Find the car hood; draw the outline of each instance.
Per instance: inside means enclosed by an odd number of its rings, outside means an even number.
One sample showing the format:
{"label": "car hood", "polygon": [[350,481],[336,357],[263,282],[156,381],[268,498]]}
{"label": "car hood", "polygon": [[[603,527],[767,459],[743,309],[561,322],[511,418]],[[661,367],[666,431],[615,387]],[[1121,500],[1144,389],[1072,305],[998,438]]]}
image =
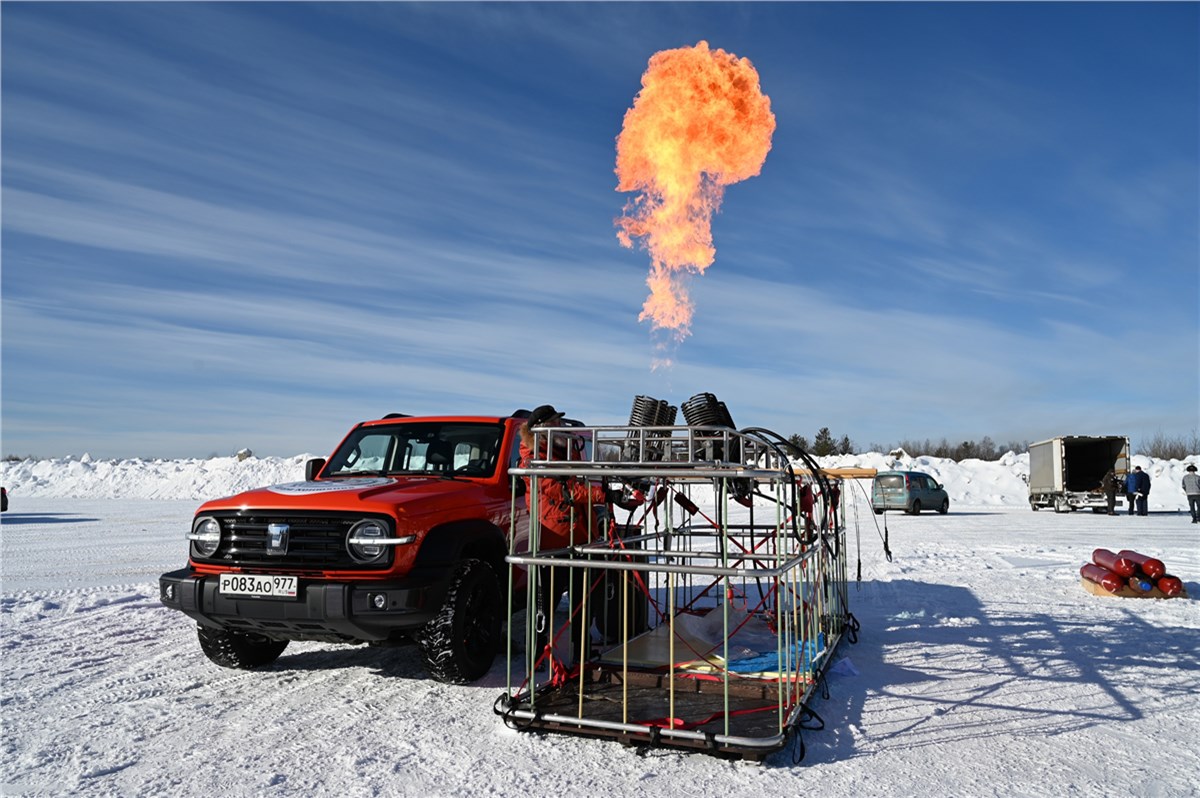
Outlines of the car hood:
{"label": "car hood", "polygon": [[456,503],[471,502],[471,497],[484,491],[484,485],[476,481],[460,478],[451,479],[431,477],[356,477],[287,483],[259,488],[205,503],[198,512],[218,510],[243,510],[252,508],[339,511],[392,512],[402,503],[406,512],[417,512],[435,507],[451,497]]}

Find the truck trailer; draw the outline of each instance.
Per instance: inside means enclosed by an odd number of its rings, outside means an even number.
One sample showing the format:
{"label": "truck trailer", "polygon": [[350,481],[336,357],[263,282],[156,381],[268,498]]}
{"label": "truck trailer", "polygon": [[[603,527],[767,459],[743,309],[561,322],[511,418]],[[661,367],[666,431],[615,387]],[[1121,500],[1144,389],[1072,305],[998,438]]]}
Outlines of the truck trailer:
{"label": "truck trailer", "polygon": [[1031,508],[1036,511],[1043,507],[1051,507],[1057,512],[1068,512],[1087,507],[1098,513],[1107,512],[1107,500],[1101,488],[1101,480],[1109,469],[1113,470],[1118,481],[1117,506],[1123,506],[1124,492],[1120,488],[1129,472],[1129,439],[1123,436],[1062,436],[1029,445],[1029,499]]}

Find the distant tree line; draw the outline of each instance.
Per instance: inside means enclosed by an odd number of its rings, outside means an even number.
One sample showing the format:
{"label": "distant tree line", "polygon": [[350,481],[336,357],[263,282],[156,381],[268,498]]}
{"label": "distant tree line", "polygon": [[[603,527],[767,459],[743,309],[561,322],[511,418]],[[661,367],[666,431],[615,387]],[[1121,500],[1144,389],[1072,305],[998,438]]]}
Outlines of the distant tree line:
{"label": "distant tree line", "polygon": [[1145,440],[1139,440],[1134,449],[1134,453],[1158,459],[1173,459],[1180,460],[1194,454],[1200,454],[1200,437],[1194,429],[1189,436],[1185,435],[1169,437],[1160,432]]}
{"label": "distant tree line", "polygon": [[[970,440],[955,444],[943,437],[936,443],[927,438],[923,441],[905,440],[889,445],[872,443],[865,449],[859,449],[847,435],[836,438],[828,427],[822,427],[811,441],[805,436],[798,434],[789,435],[789,441],[812,455],[823,456],[869,452],[887,453],[899,449],[914,457],[928,456],[959,461],[970,459],[997,461],[1009,451],[1019,454],[1028,451],[1030,441],[1011,441],[999,446],[987,435],[978,441]],[[1168,436],[1161,432],[1133,444],[1133,453],[1158,459],[1179,460],[1200,453],[1200,436],[1194,430],[1190,435]]]}
{"label": "distant tree line", "polygon": [[988,435],[978,441],[968,440],[956,444],[950,442],[944,437],[934,444],[929,438],[923,441],[905,440],[886,448],[881,448],[876,451],[887,452],[900,448],[913,457],[927,456],[961,461],[968,459],[976,459],[984,461],[996,461],[1010,451],[1018,454],[1028,451],[1030,441],[1013,441],[1000,445],[996,444]]}
{"label": "distant tree line", "polygon": [[822,427],[814,438],[811,445],[806,437],[796,434],[789,436],[789,441],[810,454],[818,456],[825,456],[837,454],[856,454],[857,452],[852,441],[848,436],[844,436],[840,439],[835,439],[828,427]]}
{"label": "distant tree line", "polygon": [[865,450],[858,448],[848,436],[835,437],[827,426],[819,430],[810,443],[806,435],[792,434],[788,440],[813,455],[822,456],[841,454],[858,454],[866,451],[884,453],[902,449],[909,455],[915,457],[925,456],[956,460],[975,459],[990,461],[998,460],[1008,452],[1021,453],[1028,450],[1029,441],[1011,442],[1000,447],[988,435],[977,441],[965,441],[956,444],[950,443],[945,437],[936,443],[929,439],[923,441],[905,440],[889,445],[872,443]]}

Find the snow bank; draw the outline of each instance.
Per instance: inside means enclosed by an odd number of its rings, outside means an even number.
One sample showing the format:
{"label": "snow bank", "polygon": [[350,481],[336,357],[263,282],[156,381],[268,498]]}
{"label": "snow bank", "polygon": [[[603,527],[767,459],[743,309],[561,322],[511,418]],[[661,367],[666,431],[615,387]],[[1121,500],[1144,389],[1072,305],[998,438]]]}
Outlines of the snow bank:
{"label": "snow bank", "polygon": [[55,498],[122,499],[188,499],[205,500],[230,495],[256,487],[304,479],[304,463],[313,455],[299,455],[288,458],[271,457],[263,458],[249,457],[240,461],[236,456],[205,459],[158,460],[95,460],[86,454],[79,458],[9,461],[0,463],[0,481],[14,499],[19,496]]}
{"label": "snow bank", "polygon": [[[304,454],[286,458],[249,456],[241,460],[237,456],[178,460],[95,460],[86,454],[80,457],[0,462],[0,483],[14,496],[57,498],[186,499],[204,500],[231,495],[254,487],[303,480],[305,462],[314,455]],[[893,454],[867,453],[816,458],[823,467],[860,467],[881,470],[915,470],[927,473],[946,486],[952,505],[989,506],[1026,505],[1029,455],[1009,452],[997,461],[966,460],[961,462],[937,457],[913,457],[899,451]],[[1188,506],[1180,484],[1187,464],[1200,464],[1200,455],[1180,460],[1159,460],[1136,455],[1132,460],[1152,476],[1151,508],[1177,510]]]}
{"label": "snow bank", "polygon": [[1017,455],[1010,452],[994,462],[969,459],[962,462],[936,457],[913,457],[901,452],[898,456],[871,453],[817,458],[824,467],[863,467],[879,470],[911,470],[929,474],[945,486],[952,504],[983,505],[1023,505],[1028,503],[1028,454]]}

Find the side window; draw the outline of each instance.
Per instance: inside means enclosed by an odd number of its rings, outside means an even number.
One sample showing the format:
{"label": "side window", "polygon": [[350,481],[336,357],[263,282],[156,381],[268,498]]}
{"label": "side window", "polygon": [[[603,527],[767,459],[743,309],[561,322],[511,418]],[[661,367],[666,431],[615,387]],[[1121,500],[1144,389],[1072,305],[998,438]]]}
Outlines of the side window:
{"label": "side window", "polygon": [[348,463],[347,470],[362,471],[376,471],[386,468],[386,459],[391,441],[390,436],[372,435],[363,438],[354,452],[354,462]]}
{"label": "side window", "polygon": [[519,431],[514,431],[512,447],[511,446],[509,469],[518,467],[520,463],[520,435]]}
{"label": "side window", "polygon": [[[509,470],[520,466],[520,434],[519,430],[515,430],[513,436],[510,453]],[[510,480],[515,479],[515,491],[518,496],[525,496],[527,489],[525,479],[509,476]]]}
{"label": "side window", "polygon": [[486,463],[486,454],[480,446],[478,441],[464,441],[456,444],[453,456],[453,466],[454,470],[469,468],[473,466],[480,470]]}
{"label": "side window", "polygon": [[425,442],[414,441],[409,444],[408,458],[404,468],[417,471],[425,470],[427,466],[427,455],[429,444]]}

